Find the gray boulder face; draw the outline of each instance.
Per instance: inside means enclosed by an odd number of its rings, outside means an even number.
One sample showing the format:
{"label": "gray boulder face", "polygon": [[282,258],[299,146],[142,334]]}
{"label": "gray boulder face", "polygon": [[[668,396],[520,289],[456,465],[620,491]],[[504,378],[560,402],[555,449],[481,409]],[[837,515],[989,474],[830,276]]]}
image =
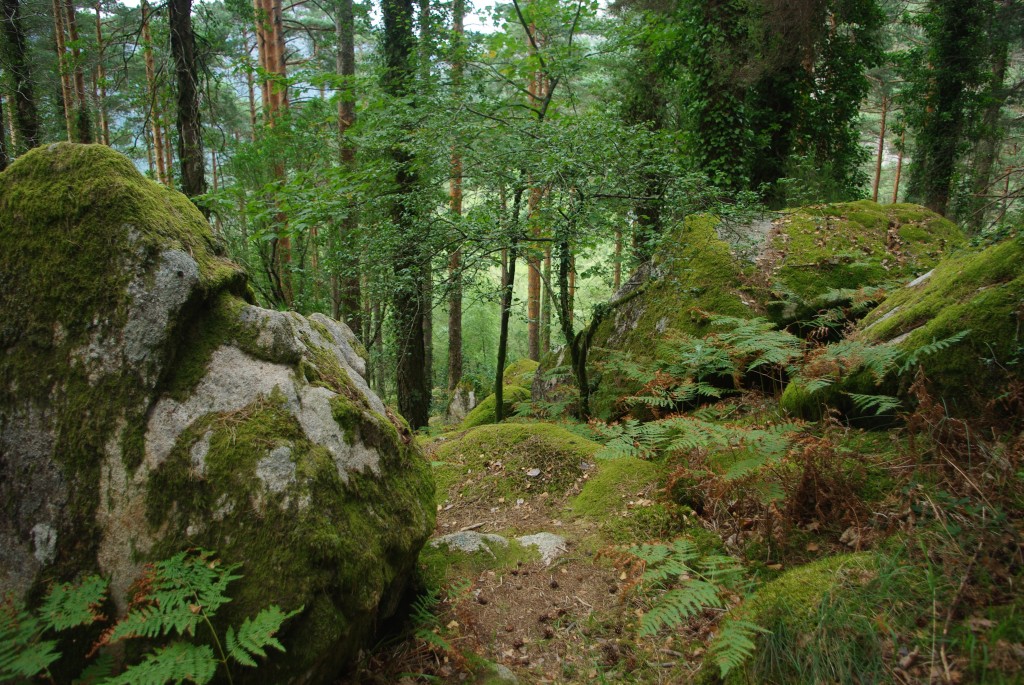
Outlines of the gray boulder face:
{"label": "gray boulder face", "polygon": [[127,159],[103,146],[60,144],[26,153],[0,177],[0,591],[31,599],[51,583],[97,572],[109,578],[113,602],[123,612],[129,587],[145,563],[194,547],[216,550],[227,563],[240,563],[243,577],[228,588],[232,598],[217,620],[235,625],[272,602],[289,611],[304,606],[280,636],[288,652],[245,675],[259,682],[324,682],[348,663],[379,621],[393,612],[434,523],[433,485],[429,466],[405,425],[368,388],[354,335],[343,325],[323,316],[266,311],[253,305],[242,270],[219,255],[205,220],[185,197],[143,178]]}

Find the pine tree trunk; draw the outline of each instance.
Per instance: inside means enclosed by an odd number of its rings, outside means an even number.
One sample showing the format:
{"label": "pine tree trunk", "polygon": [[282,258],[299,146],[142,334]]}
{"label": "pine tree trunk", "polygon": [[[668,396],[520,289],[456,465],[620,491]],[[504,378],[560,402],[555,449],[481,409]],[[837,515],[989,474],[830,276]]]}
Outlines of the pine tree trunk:
{"label": "pine tree trunk", "polygon": [[191,18],[192,0],[168,0],[171,51],[174,59],[177,84],[177,112],[178,154],[181,176],[181,190],[186,196],[193,198],[206,193],[205,158],[203,146],[199,94],[199,76],[195,54],[195,39]]}
{"label": "pine tree trunk", "polygon": [[0,93],[0,172],[7,168],[8,160],[8,147],[5,123],[4,110],[4,96]]}
{"label": "pine tree trunk", "polygon": [[614,246],[613,277],[613,292],[617,292],[621,286],[622,263],[623,243],[623,233],[621,227],[616,227],[615,231]]}
{"label": "pine tree trunk", "polygon": [[14,106],[10,107],[16,135],[12,135],[12,157],[40,144],[40,122],[34,94],[34,90],[21,13],[19,0],[0,0],[0,29],[3,40],[0,40],[0,54],[7,70],[10,81]]}
{"label": "pine tree trunk", "polygon": [[872,200],[877,203],[884,151],[888,98],[883,94],[881,102],[880,127],[877,149],[874,179],[872,189]]}
{"label": "pine tree trunk", "polygon": [[96,97],[99,120],[99,133],[100,143],[110,146],[110,136],[109,125],[106,108],[106,75],[104,63],[105,53],[105,46],[102,29],[101,8],[101,3],[97,2],[95,6],[96,20],[96,34],[98,55],[97,59],[96,76],[98,89]]}
{"label": "pine tree trunk", "polygon": [[905,135],[904,132],[901,136],[897,159],[897,165],[894,177],[893,191],[892,196],[892,203],[895,204],[898,202],[898,196],[901,179],[904,155]]}
{"label": "pine tree trunk", "polygon": [[[353,332],[362,339],[362,306],[359,225],[359,217],[355,203],[350,201],[340,223],[338,234],[339,244],[338,254],[340,263],[332,280],[333,290],[333,313],[335,318],[344,320]],[[342,87],[338,102],[338,129],[341,165],[353,172],[356,168],[356,150],[348,136],[348,131],[356,123],[355,60],[355,39],[353,0],[338,0],[335,26],[338,45],[335,68],[342,79]]]}
{"label": "pine tree trunk", "polygon": [[72,89],[68,72],[65,33],[65,27],[63,3],[59,0],[52,0],[52,11],[54,23],[54,41],[61,81],[61,97],[68,142],[74,141],[73,107],[72,102]]}
{"label": "pine tree trunk", "polygon": [[[399,410],[414,429],[427,425],[430,399],[425,372],[422,295],[422,250],[424,237],[414,214],[412,199],[419,182],[410,152],[396,146],[390,152],[395,168],[396,192],[390,208],[391,221],[402,237],[392,256],[392,269],[396,279],[392,296],[393,321],[396,335],[397,370],[396,375]],[[415,79],[413,64],[416,42],[413,32],[413,6],[411,0],[383,0],[382,6],[384,25],[383,49],[385,66],[382,83],[385,93],[393,98],[407,98],[411,93]]]}
{"label": "pine tree trunk", "polygon": [[540,319],[540,351],[541,355],[547,354],[551,348],[552,293],[550,288],[552,260],[550,242],[544,246],[544,255],[542,273]]}
{"label": "pine tree trunk", "polygon": [[[448,371],[447,388],[451,393],[461,381],[463,370],[462,309],[462,251],[457,248],[450,254],[448,267],[449,279],[448,318]],[[451,67],[452,88],[453,94],[457,101],[461,100],[464,68],[463,55],[465,0],[453,0],[452,10],[453,14],[454,54]],[[459,222],[462,214],[463,194],[463,166],[460,147],[460,143],[457,139],[452,145],[450,183],[450,207],[455,223]]]}
{"label": "pine tree trunk", "polygon": [[143,0],[142,5],[143,24],[142,33],[144,48],[144,57],[150,113],[150,123],[155,161],[156,179],[162,183],[167,183],[167,169],[165,161],[165,149],[163,132],[160,122],[160,107],[156,84],[156,73],[152,45],[152,37],[150,27],[150,11],[148,3]]}
{"label": "pine tree trunk", "polygon": [[64,4],[66,25],[71,45],[71,55],[73,63],[73,80],[75,100],[74,114],[73,118],[78,142],[83,143],[93,143],[92,124],[92,119],[89,107],[89,103],[79,45],[79,37],[77,25],[77,11],[73,0],[65,0]]}

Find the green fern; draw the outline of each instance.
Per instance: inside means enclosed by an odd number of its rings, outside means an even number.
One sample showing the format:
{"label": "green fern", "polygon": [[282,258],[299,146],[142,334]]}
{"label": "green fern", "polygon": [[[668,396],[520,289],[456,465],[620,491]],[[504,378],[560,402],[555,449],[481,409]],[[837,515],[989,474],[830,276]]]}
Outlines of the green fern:
{"label": "green fern", "polygon": [[[242,665],[257,666],[256,657],[265,657],[267,646],[284,652],[283,646],[275,637],[284,621],[298,614],[303,608],[287,613],[275,606],[268,607],[251,619],[246,619],[239,628],[229,627],[226,636],[228,652],[224,652],[211,622],[214,613],[230,599],[226,593],[228,583],[240,577],[233,573],[237,566],[223,564],[210,552],[182,553],[153,565],[138,583],[138,596],[126,616],[105,633],[102,643],[94,648],[135,638],[194,637],[200,624],[205,625],[219,654],[208,645],[176,640],[158,648],[138,663],[127,667],[122,673],[112,676],[113,663],[108,654],[102,654],[83,672],[79,682],[98,685],[140,685],[189,682],[202,684],[211,681],[218,668],[224,668],[230,681],[229,657]],[[107,582],[97,577],[88,577],[78,585],[56,585],[45,597],[36,616],[9,601],[0,605],[0,680],[27,680],[39,675],[49,676],[49,667],[61,657],[53,633],[105,620],[98,610],[106,598]]]}
{"label": "green fern", "polygon": [[901,374],[916,366],[922,358],[929,356],[935,353],[946,349],[960,342],[970,333],[970,328],[956,333],[946,338],[938,340],[934,340],[930,343],[917,348],[908,353],[900,368]]}
{"label": "green fern", "polygon": [[164,685],[169,682],[178,683],[189,682],[201,685],[210,682],[215,674],[218,663],[211,648],[206,645],[198,645],[182,642],[175,642],[165,647],[157,649],[140,663],[128,667],[119,675],[103,682],[103,685]]}
{"label": "green fern", "polygon": [[298,614],[301,609],[288,613],[273,605],[261,610],[254,618],[246,618],[236,633],[233,627],[228,627],[226,634],[227,653],[237,662],[246,666],[254,667],[258,665],[253,656],[267,657],[265,648],[271,647],[284,653],[284,647],[275,637],[285,620]]}
{"label": "green fern", "polygon": [[845,393],[850,397],[858,411],[865,413],[872,412],[877,416],[893,412],[900,408],[902,404],[898,398],[892,396],[884,395],[849,393]]}
{"label": "green fern", "polygon": [[673,628],[708,609],[722,609],[725,605],[723,590],[736,590],[743,586],[744,570],[735,558],[719,555],[702,555],[696,545],[685,537],[668,544],[643,544],[630,547],[627,552],[644,562],[645,568],[642,579],[645,592],[659,592],[650,610],[641,617],[639,635],[644,636],[654,635],[664,628]]}
{"label": "green fern", "polygon": [[765,629],[751,622],[738,619],[724,619],[719,631],[709,647],[709,654],[720,670],[721,677],[725,678],[731,671],[741,666],[752,656],[756,646],[754,640],[757,634],[767,632]]}
{"label": "green fern", "polygon": [[702,580],[690,580],[684,587],[666,592],[650,610],[642,616],[640,624],[640,636],[656,635],[658,631],[665,627],[671,628],[682,624],[687,620],[709,608],[720,608],[723,604],[717,586]]}

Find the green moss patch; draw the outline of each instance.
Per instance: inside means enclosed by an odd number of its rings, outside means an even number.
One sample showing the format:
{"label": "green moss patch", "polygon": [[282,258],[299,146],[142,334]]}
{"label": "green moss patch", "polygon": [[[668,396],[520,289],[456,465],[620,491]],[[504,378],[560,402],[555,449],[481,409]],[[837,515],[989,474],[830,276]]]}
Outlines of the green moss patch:
{"label": "green moss patch", "polygon": [[428,544],[420,551],[418,566],[423,581],[426,587],[433,588],[443,587],[467,578],[474,578],[484,571],[515,568],[517,565],[539,560],[540,555],[536,547],[524,546],[514,539],[507,539],[507,545],[494,542],[486,545],[486,550],[482,549],[471,553],[450,549],[444,544],[436,545]]}
{"label": "green moss patch", "polygon": [[[511,423],[477,427],[458,439],[450,441],[437,449],[434,459],[444,463],[439,479],[449,486],[448,497],[514,497],[547,493],[561,495],[582,476],[600,446],[559,426],[542,423]],[[536,468],[536,475],[528,475]]]}
{"label": "green moss patch", "polygon": [[503,373],[503,384],[527,388],[531,387],[535,373],[539,366],[539,362],[529,359],[520,359],[506,367]]}
{"label": "green moss patch", "polygon": [[[470,412],[459,426],[459,430],[466,430],[475,427],[494,423],[496,416],[496,396],[491,394]],[[530,392],[527,388],[510,385],[503,387],[503,413],[506,418],[514,414],[516,404],[530,399]]]}
{"label": "green moss patch", "polygon": [[881,297],[883,290],[895,287],[930,269],[949,251],[965,243],[964,235],[953,223],[922,207],[907,204],[883,205],[865,201],[805,207],[788,213],[776,223],[763,263],[768,283],[767,290],[758,296],[768,304],[768,312],[781,323],[808,318],[818,310]]}

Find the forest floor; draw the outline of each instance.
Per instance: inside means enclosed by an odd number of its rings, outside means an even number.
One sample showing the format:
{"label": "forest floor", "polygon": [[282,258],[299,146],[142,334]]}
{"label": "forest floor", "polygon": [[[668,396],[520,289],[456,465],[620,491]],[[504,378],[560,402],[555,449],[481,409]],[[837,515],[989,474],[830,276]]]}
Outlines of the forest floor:
{"label": "forest floor", "polygon": [[[1019,464],[1024,441],[973,444],[973,463],[953,464],[955,440],[947,435],[943,447],[904,426],[858,431],[832,422],[785,423],[772,399],[749,393],[689,419],[727,431],[728,451],[700,448],[668,455],[616,456],[586,424],[524,421],[437,434],[421,439],[438,483],[436,530],[419,558],[423,587],[404,630],[367,653],[350,683],[707,683],[722,682],[715,642],[733,615],[759,625],[754,653],[725,682],[1024,683],[1024,595],[1016,589],[1024,567],[1024,527],[1019,516]],[[694,609],[664,614],[673,592],[685,591],[693,577],[714,579],[716,593]],[[768,455],[778,434],[783,455],[736,481],[708,474],[739,464],[752,446]],[[656,573],[681,539],[688,551],[683,567],[656,578]],[[742,578],[728,583],[698,570],[732,562]],[[547,558],[526,537],[546,533]],[[652,629],[648,621],[657,614],[664,619]]]}

